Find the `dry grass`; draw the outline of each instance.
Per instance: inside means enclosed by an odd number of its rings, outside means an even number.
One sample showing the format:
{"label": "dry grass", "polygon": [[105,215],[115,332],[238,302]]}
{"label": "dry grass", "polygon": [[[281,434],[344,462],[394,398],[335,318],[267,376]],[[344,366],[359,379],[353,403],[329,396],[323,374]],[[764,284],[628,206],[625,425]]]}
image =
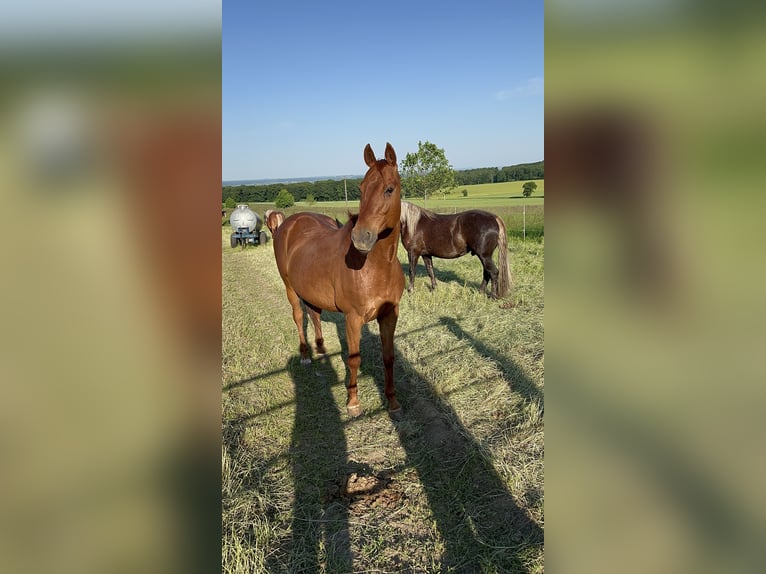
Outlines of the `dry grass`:
{"label": "dry grass", "polygon": [[[359,388],[364,414],[352,420],[345,413],[345,348],[343,315],[331,313],[322,314],[328,357],[305,368],[298,363],[295,327],[274,260],[272,243],[257,247],[230,249],[226,226],[222,231],[223,281],[223,570],[229,572],[542,572],[543,568],[543,240],[523,243],[513,238],[510,245],[515,289],[512,297],[502,302],[491,301],[476,291],[482,275],[479,261],[470,256],[451,261],[435,260],[438,289],[430,293],[423,266],[418,269],[415,293],[403,296],[397,333],[395,379],[404,414],[402,420],[393,423],[386,411],[382,394],[382,364],[376,323],[367,324],[363,332]],[[400,247],[400,262],[407,259]]]}

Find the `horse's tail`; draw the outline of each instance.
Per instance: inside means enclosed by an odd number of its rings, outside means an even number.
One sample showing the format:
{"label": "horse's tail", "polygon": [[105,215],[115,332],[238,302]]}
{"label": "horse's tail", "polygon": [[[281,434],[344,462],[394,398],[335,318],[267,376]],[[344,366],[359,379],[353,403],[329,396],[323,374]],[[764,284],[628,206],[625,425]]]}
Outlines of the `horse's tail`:
{"label": "horse's tail", "polygon": [[498,297],[504,297],[511,291],[512,281],[510,270],[508,250],[508,241],[505,224],[500,216],[495,217],[499,227],[498,244],[498,263],[499,271],[498,276],[497,291]]}

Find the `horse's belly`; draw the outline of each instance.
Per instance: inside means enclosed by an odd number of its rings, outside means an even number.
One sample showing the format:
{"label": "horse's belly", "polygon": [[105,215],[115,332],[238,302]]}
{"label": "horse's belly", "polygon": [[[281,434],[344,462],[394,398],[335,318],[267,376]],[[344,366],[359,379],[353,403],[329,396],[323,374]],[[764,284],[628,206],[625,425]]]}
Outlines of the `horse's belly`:
{"label": "horse's belly", "polygon": [[301,298],[308,303],[316,307],[329,311],[338,311],[335,300],[336,298],[335,288],[331,280],[331,276],[326,268],[317,268],[307,267],[299,271],[293,270],[290,274],[290,280],[292,287]]}
{"label": "horse's belly", "polygon": [[456,245],[442,246],[428,249],[422,253],[427,256],[436,257],[442,259],[452,259],[462,257],[468,253],[467,245],[464,243],[461,245]]}

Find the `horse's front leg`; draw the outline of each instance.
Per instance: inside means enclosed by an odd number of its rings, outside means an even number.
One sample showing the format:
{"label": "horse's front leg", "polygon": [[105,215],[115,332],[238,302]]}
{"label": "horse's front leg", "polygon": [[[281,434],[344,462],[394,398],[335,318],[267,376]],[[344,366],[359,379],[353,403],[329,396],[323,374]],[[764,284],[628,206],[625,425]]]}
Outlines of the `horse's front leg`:
{"label": "horse's front leg", "polygon": [[431,291],[435,290],[436,284],[434,273],[432,260],[432,256],[428,255],[423,255],[424,262],[429,276],[431,281]]}
{"label": "horse's front leg", "polygon": [[408,251],[409,271],[409,280],[408,293],[412,293],[414,289],[414,284],[416,268],[418,260],[420,255],[414,251]]}
{"label": "horse's front leg", "polygon": [[393,373],[393,369],[395,357],[394,350],[394,334],[398,320],[399,308],[397,304],[386,314],[378,317],[378,321],[380,333],[385,374],[385,381],[384,392],[388,402],[388,410],[391,415],[396,416],[401,413],[401,407],[396,397]]}
{"label": "horse's front leg", "polygon": [[350,372],[347,390],[348,395],[347,402],[347,412],[349,416],[354,417],[361,415],[361,406],[358,400],[357,393],[357,376],[359,367],[361,363],[360,348],[361,329],[363,324],[362,317],[352,313],[346,314],[346,335],[348,351],[348,355],[347,364]]}

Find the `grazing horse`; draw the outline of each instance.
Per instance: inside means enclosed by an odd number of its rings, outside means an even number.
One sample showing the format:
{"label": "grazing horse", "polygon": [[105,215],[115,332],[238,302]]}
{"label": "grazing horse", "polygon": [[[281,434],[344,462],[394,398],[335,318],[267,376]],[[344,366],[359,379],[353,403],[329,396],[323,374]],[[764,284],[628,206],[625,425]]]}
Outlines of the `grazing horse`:
{"label": "grazing horse", "polygon": [[285,215],[282,211],[272,210],[267,210],[264,215],[265,222],[267,227],[271,233],[273,238],[276,229],[285,221]]}
{"label": "grazing horse", "polygon": [[345,313],[349,373],[347,411],[351,417],[362,413],[357,394],[357,373],[361,363],[360,348],[361,330],[364,323],[376,319],[379,325],[385,375],[385,392],[390,413],[397,414],[401,409],[395,395],[393,375],[394,353],[393,339],[399,312],[399,303],[404,287],[404,277],[397,255],[400,232],[400,180],[395,151],[390,144],[386,144],[385,159],[377,160],[369,143],[364,150],[364,160],[369,168],[360,186],[361,194],[359,212],[340,228],[333,219],[321,214],[306,212],[297,213],[285,219],[274,236],[274,248],[277,265],[293,312],[293,318],[298,330],[302,364],[311,364],[310,351],[303,328],[303,302],[313,323],[317,353],[325,354],[321,323],[321,310]]}
{"label": "grazing horse", "polygon": [[[443,215],[434,213],[411,203],[402,200],[400,217],[402,242],[408,254],[409,264],[409,292],[413,292],[416,267],[419,257],[423,257],[431,282],[431,289],[435,289],[436,283],[433,270],[432,257],[451,259],[470,253],[479,257],[483,267],[483,280],[480,286],[480,291],[485,292],[488,282],[492,283],[490,294],[492,298],[501,298],[508,294],[511,284],[508,256],[506,228],[502,219],[494,214],[480,210],[470,210],[451,215]],[[499,270],[493,260],[493,252],[498,249]]]}

